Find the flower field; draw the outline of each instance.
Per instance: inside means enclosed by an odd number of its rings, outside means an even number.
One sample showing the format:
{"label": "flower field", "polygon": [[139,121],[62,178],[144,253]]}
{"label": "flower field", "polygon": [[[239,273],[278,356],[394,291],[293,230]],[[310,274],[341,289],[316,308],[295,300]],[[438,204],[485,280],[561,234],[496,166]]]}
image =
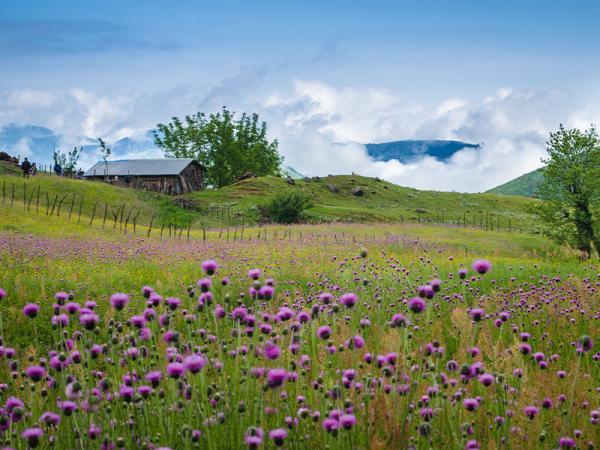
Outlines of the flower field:
{"label": "flower field", "polygon": [[0,234],[0,444],[3,448],[206,449],[264,448],[317,449],[415,448],[480,449],[596,448],[600,439],[600,354],[598,345],[600,312],[600,269],[595,262],[582,263],[570,257],[529,247],[525,236],[496,237],[496,244],[476,245],[463,230],[416,227],[378,234],[375,226],[309,226],[296,231],[291,239],[226,241],[215,239],[188,242],[134,238],[69,238]]}

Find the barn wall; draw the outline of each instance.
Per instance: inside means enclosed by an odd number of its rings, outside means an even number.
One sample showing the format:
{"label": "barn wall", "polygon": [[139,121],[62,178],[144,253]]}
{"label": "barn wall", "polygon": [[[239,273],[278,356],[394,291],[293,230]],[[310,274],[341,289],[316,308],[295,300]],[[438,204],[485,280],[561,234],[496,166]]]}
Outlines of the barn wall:
{"label": "barn wall", "polygon": [[103,176],[87,177],[87,179],[98,181],[105,181],[112,185],[132,188],[173,195],[198,191],[204,189],[204,178],[203,169],[195,164],[190,164],[180,175],[166,176],[132,176],[128,177],[120,176],[115,181],[112,177],[106,181]]}

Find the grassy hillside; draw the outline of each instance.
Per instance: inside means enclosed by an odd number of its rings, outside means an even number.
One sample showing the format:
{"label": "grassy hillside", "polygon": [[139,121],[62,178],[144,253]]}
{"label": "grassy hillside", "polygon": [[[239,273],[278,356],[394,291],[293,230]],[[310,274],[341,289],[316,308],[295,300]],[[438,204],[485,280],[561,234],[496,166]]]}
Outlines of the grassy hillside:
{"label": "grassy hillside", "polygon": [[28,179],[23,179],[18,171],[16,175],[11,171],[0,172],[0,193],[3,197],[3,205],[9,205],[14,192],[14,202],[20,205],[27,204],[31,210],[36,207],[43,212],[54,207],[54,215],[58,214],[58,209],[61,201],[60,215],[68,214],[73,203],[73,212],[77,215],[81,204],[82,216],[90,217],[96,207],[95,217],[103,216],[106,205],[108,212],[108,218],[114,212],[124,207],[125,216],[131,211],[131,216],[138,214],[137,223],[149,223],[152,217],[166,222],[187,220],[193,215],[174,203],[174,199],[169,196],[164,196],[149,192],[112,186],[106,183],[64,178],[49,174],[41,173]]}
{"label": "grassy hillside", "polygon": [[16,165],[10,164],[4,162],[0,162],[0,175],[20,175],[21,173],[20,169]]}
{"label": "grassy hillside", "polygon": [[[402,187],[378,179],[347,175],[323,177],[318,181],[296,180],[294,186],[279,178],[267,177],[248,179],[219,190],[192,193],[185,196],[197,207],[205,211],[207,220],[223,215],[239,222],[257,222],[260,218],[259,207],[280,192],[295,190],[299,190],[313,198],[313,205],[308,212],[308,218],[313,221],[371,222],[376,221],[390,222],[413,221],[442,222],[449,223],[466,220],[468,224],[480,224],[489,215],[493,217],[495,229],[499,215],[501,228],[507,228],[509,217],[512,226],[527,227],[531,224],[531,218],[527,211],[532,199],[483,194],[471,194],[425,191]],[[363,196],[353,195],[352,191],[357,188],[363,191]]]}
{"label": "grassy hillside", "polygon": [[[148,224],[153,217],[157,223],[177,223],[185,227],[190,221],[194,226],[212,228],[234,225],[250,225],[262,222],[260,208],[278,193],[296,190],[301,191],[312,198],[312,205],[307,212],[307,220],[311,222],[428,222],[480,226],[498,229],[514,228],[529,229],[532,223],[527,210],[533,199],[487,194],[471,194],[425,191],[402,187],[377,179],[358,176],[331,176],[320,179],[296,180],[292,186],[283,179],[275,177],[252,178],[218,190],[209,190],[175,197],[113,186],[104,183],[62,178],[46,174],[40,174],[27,180],[14,175],[0,174],[0,188],[4,193],[4,204],[9,205],[14,187],[14,202],[32,209],[36,207],[44,213],[54,206],[56,215],[62,199],[61,216],[68,214],[73,204],[73,214],[78,214],[80,206],[84,217],[91,217],[96,204],[96,218],[103,215],[107,204],[109,221],[115,211],[124,206],[124,215],[138,215],[137,224]],[[363,192],[360,196],[352,194],[357,188]],[[37,193],[39,188],[40,194],[38,204]]]}
{"label": "grassy hillside", "polygon": [[544,179],[542,168],[523,175],[510,181],[487,191],[489,193],[508,195],[515,195],[529,197],[536,197],[539,188]]}

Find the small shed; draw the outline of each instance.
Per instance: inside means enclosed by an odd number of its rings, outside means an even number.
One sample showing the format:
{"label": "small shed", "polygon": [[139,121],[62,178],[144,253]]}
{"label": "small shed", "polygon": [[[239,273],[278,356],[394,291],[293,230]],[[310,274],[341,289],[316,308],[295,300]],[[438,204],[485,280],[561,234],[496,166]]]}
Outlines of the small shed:
{"label": "small shed", "polygon": [[139,159],[98,162],[84,174],[84,178],[88,180],[104,181],[114,185],[146,190],[173,195],[203,190],[205,186],[204,181],[205,171],[203,166],[196,160],[189,158],[165,158],[163,159]]}

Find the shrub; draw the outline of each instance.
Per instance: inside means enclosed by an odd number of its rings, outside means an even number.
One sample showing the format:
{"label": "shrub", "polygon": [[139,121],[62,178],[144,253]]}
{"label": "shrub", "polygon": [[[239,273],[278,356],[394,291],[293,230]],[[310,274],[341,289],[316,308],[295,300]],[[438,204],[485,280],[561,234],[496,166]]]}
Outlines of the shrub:
{"label": "shrub", "polygon": [[305,210],[311,206],[311,199],[301,192],[293,191],[277,194],[263,209],[265,215],[272,221],[278,223],[298,223],[301,219]]}

